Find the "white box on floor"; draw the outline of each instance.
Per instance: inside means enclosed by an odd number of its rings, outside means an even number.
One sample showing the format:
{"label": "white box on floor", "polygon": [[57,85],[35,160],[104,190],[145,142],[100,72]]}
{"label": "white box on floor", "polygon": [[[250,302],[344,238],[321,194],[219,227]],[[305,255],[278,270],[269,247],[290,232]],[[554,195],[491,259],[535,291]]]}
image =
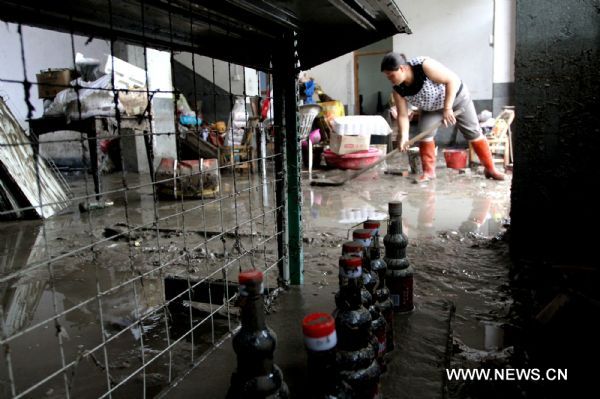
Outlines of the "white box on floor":
{"label": "white box on floor", "polygon": [[361,136],[347,135],[340,135],[332,131],[330,138],[330,147],[331,151],[339,155],[343,155],[360,151],[364,151],[369,149],[370,141],[370,135]]}

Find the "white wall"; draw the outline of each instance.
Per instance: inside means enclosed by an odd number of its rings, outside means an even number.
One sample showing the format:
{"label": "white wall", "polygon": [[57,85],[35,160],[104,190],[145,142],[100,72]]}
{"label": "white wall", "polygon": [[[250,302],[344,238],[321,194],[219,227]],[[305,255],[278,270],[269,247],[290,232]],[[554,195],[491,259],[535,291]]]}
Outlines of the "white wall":
{"label": "white wall", "polygon": [[493,0],[421,0],[417,2],[409,1],[401,1],[400,7],[413,33],[409,35],[400,34],[394,36],[394,51],[405,54],[409,59],[418,56],[428,56],[439,61],[454,71],[468,86],[474,99],[492,99],[493,50],[490,44],[490,38],[493,32]]}
{"label": "white wall", "polygon": [[[149,90],[173,91],[170,52],[156,50],[149,48],[147,50],[148,84]],[[153,117],[153,133],[175,133],[175,113],[173,101],[173,95],[170,93],[157,93],[152,100]],[[176,138],[175,134],[171,134],[165,135],[159,134],[154,137],[153,143],[154,161],[154,166],[156,169],[162,157],[177,158],[176,143]]]}
{"label": "white wall", "polygon": [[[230,91],[236,95],[244,95],[244,77],[246,80],[246,94],[250,96],[258,94],[258,83],[257,72],[250,68],[246,68],[220,60],[214,58],[214,81],[217,86],[226,91]],[[212,58],[199,55],[195,55],[192,62],[192,53],[179,53],[174,55],[174,59],[199,75],[210,81],[213,81],[213,60]]]}
{"label": "white wall", "polygon": [[311,69],[306,71],[309,76],[314,78],[316,83],[321,86],[324,92],[334,99],[342,101],[346,105],[348,105],[348,113],[352,115],[354,108],[354,64],[352,53],[348,53]]}
{"label": "white wall", "polygon": [[[36,83],[36,74],[41,70],[51,68],[74,68],[73,55],[70,35],[47,30],[23,26],[24,53],[26,64],[27,80]],[[20,39],[17,25],[0,23],[0,81],[0,95],[6,100],[8,105],[23,127],[26,127],[27,109],[25,102],[23,83],[8,83],[1,80],[5,79],[23,81],[24,79]],[[88,38],[74,35],[75,52],[80,52],[87,57],[100,59],[103,63],[106,59],[106,54],[110,54],[110,46],[109,41],[94,39],[86,45]],[[43,113],[43,102],[38,97],[37,85],[30,88],[30,100],[35,108],[34,117],[41,117]]]}
{"label": "white wall", "polygon": [[494,0],[495,15],[494,24],[494,45],[493,50],[494,54],[493,73],[493,83],[501,83],[514,82],[514,64],[515,44],[516,0]]}
{"label": "white wall", "polygon": [[388,102],[391,89],[390,83],[380,71],[380,66],[382,55],[379,54],[375,55],[362,56],[358,57],[359,79],[359,92],[363,97],[363,111],[367,114],[375,115],[377,112],[378,94],[380,93],[382,104],[384,108]]}
{"label": "white wall", "polygon": [[[489,43],[493,30],[493,22],[494,0],[421,0],[417,2],[411,1],[400,1],[399,5],[413,33],[412,35],[398,34],[393,37],[393,50],[400,53],[405,53],[409,58],[424,55],[438,60],[456,72],[468,85],[474,99],[483,99],[488,100],[492,99],[493,50]],[[315,67],[307,71],[323,88],[326,93],[347,105],[350,112],[354,110],[354,70],[352,52]],[[383,40],[380,47],[376,44],[372,50],[386,47]]]}
{"label": "white wall", "polygon": [[363,94],[363,111],[367,114],[376,114],[378,98],[378,91],[381,95],[382,105],[385,107],[389,100],[390,88],[389,82],[380,71],[380,65],[383,54],[380,52],[388,52],[392,50],[394,40],[390,37],[360,49],[355,53],[360,54],[378,52],[379,54],[357,56],[358,63],[359,87],[359,94]]}

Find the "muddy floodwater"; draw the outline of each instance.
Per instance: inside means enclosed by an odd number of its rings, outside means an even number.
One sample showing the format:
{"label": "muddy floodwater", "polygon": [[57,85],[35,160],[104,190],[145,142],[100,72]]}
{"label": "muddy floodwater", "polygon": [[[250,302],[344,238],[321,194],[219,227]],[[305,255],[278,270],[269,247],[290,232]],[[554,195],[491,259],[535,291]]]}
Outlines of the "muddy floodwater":
{"label": "muddy floodwater", "polygon": [[[222,201],[162,199],[155,204],[150,182],[138,176],[105,175],[105,189],[122,187],[124,179],[131,189],[106,195],[115,204],[105,209],[81,212],[75,204],[66,212],[42,223],[38,221],[0,222],[0,284],[3,350],[0,356],[0,398],[29,390],[25,397],[64,397],[68,388],[71,397],[100,397],[110,387],[118,386],[111,397],[154,397],[190,367],[219,338],[237,325],[236,310],[226,305],[208,303],[204,313],[180,323],[164,307],[164,279],[174,275],[195,281],[205,278],[234,281],[240,269],[254,266],[266,270],[267,287],[277,287],[277,240],[274,185],[263,190],[256,176],[248,178],[223,175],[221,189]],[[413,184],[411,178],[384,174],[384,165],[340,187],[312,187],[303,181],[304,284],[305,294],[327,307],[332,305],[337,282],[337,259],[353,228],[368,218],[382,220],[384,228],[388,202],[401,200],[404,208],[404,231],[409,237],[408,257],[415,270],[415,324],[407,324],[402,328],[422,328],[422,336],[440,337],[440,341],[431,340],[431,351],[438,354],[441,363],[432,368],[431,358],[414,356],[412,368],[426,377],[417,386],[401,378],[384,377],[382,390],[391,397],[431,397],[429,392],[441,392],[443,363],[459,367],[491,358],[509,358],[511,343],[508,314],[512,302],[508,290],[508,247],[502,238],[509,214],[510,180],[496,182],[484,179],[481,174],[438,169],[438,180],[424,184]],[[82,176],[68,177],[76,196],[92,192],[90,182]],[[462,385],[445,387],[451,397],[468,397]],[[404,352],[418,352],[422,342],[404,341]],[[194,334],[184,334],[194,326]],[[229,365],[221,371],[230,374]],[[450,344],[441,339],[450,336]]]}

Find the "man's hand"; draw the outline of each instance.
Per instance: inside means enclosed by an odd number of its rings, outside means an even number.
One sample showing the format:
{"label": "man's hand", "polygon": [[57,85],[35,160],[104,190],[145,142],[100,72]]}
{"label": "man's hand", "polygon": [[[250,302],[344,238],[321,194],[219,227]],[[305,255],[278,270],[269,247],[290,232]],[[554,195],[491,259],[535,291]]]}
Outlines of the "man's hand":
{"label": "man's hand", "polygon": [[456,122],[456,118],[455,118],[453,110],[450,108],[445,108],[443,112],[443,122],[445,127],[451,126],[455,124]]}

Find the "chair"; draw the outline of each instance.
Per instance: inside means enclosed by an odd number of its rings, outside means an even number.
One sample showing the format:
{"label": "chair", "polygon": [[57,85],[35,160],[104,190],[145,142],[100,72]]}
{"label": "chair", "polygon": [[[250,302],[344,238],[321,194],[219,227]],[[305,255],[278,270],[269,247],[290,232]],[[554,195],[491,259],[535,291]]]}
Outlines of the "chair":
{"label": "chair", "polygon": [[312,180],[313,148],[312,142],[309,137],[310,130],[315,119],[322,109],[321,105],[315,104],[305,104],[300,106],[299,107],[299,117],[300,121],[299,126],[299,136],[301,141],[307,140],[309,161],[308,160],[309,176],[309,180]]}
{"label": "chair", "polygon": [[[502,163],[506,169],[512,162],[512,157],[511,132],[510,127],[515,117],[515,113],[513,109],[506,108],[495,119],[495,123],[490,133],[486,134],[490,150],[493,156],[494,163]],[[471,145],[469,144],[471,162],[474,162],[477,157]]]}
{"label": "chair", "polygon": [[255,161],[247,162],[253,159],[253,145],[252,147],[253,128],[247,128],[245,132],[244,137],[241,144],[229,146],[221,145],[219,146],[220,154],[219,162],[221,166],[232,165],[235,169],[240,171],[249,170],[250,174],[254,172],[253,162]]}

